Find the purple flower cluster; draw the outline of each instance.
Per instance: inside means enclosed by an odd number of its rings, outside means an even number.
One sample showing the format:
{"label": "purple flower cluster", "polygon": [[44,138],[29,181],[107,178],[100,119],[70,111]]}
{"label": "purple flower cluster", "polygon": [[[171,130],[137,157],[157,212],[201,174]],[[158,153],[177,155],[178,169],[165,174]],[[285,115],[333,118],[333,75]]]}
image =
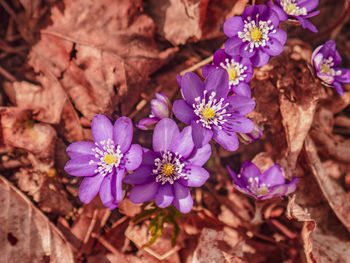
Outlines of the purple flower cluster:
{"label": "purple flower cluster", "polygon": [[209,177],[209,173],[202,167],[207,161],[211,154],[211,148],[209,144],[205,144],[202,148],[196,149],[191,136],[192,130],[191,126],[187,126],[180,132],[176,123],[168,117],[158,122],[154,130],[153,137],[153,151],[144,148],[144,157],[141,166],[134,172],[125,176],[124,183],[132,184],[136,185],[131,190],[129,194],[130,200],[134,203],[142,203],[154,199],[157,206],[163,208],[173,204],[177,209],[183,213],[187,213],[192,209],[193,201],[188,187],[199,187],[203,185]]}
{"label": "purple flower cluster", "polygon": [[253,65],[257,67],[260,67],[268,63],[270,56],[276,56],[282,53],[284,44],[285,44],[288,35],[282,30],[278,28],[280,21],[278,14],[273,10],[265,5],[257,5],[248,7],[244,10],[242,16],[235,16],[227,19],[223,27],[224,33],[229,38],[225,43],[225,52],[231,56],[240,56],[244,58],[249,58]]}
{"label": "purple flower cluster", "polygon": [[262,173],[257,166],[253,163],[247,161],[242,164],[241,170],[238,175],[234,172],[228,166],[227,168],[233,180],[235,188],[242,193],[247,194],[257,199],[262,200],[275,197],[281,197],[295,191],[298,178],[294,178],[288,183],[286,183],[282,170],[281,166],[278,164],[273,165]]}
{"label": "purple flower cluster", "polygon": [[65,171],[69,174],[73,176],[85,177],[80,186],[79,193],[79,197],[82,202],[88,203],[99,193],[101,199],[103,204],[110,209],[114,209],[119,205],[123,198],[122,180],[126,171],[134,170],[140,166],[142,159],[142,149],[140,145],[131,143],[133,136],[133,126],[131,120],[126,117],[120,117],[113,126],[109,119],[103,115],[98,114],[94,117],[91,124],[92,130],[92,135],[94,143],[90,142],[76,142],[69,145],[66,151],[71,159],[65,164]]}
{"label": "purple flower cluster", "polygon": [[341,83],[350,83],[350,70],[348,69],[337,67],[341,63],[341,58],[336,48],[336,43],[332,40],[328,40],[325,44],[320,46],[315,49],[312,55],[312,63],[315,70],[317,76],[325,83],[334,87],[339,94],[341,95],[345,94]]}
{"label": "purple flower cluster", "polygon": [[307,29],[315,33],[318,32],[317,28],[307,19],[317,15],[321,12],[319,11],[312,11],[319,5],[319,0],[276,0],[276,4],[271,7],[278,15],[280,20],[283,21],[289,19],[287,18],[297,20],[304,29]]}
{"label": "purple flower cluster", "polygon": [[209,73],[204,83],[202,82],[198,76],[190,72],[185,74],[181,80],[181,90],[184,100],[178,100],[174,102],[173,109],[174,114],[178,119],[187,124],[191,125],[192,129],[192,138],[196,147],[200,148],[208,143],[212,138],[228,151],[234,151],[238,148],[239,144],[236,132],[246,133],[251,132],[254,128],[254,123],[244,116],[253,110],[255,106],[255,101],[248,97],[236,95],[228,97],[229,89],[229,79],[227,71],[220,68]]}

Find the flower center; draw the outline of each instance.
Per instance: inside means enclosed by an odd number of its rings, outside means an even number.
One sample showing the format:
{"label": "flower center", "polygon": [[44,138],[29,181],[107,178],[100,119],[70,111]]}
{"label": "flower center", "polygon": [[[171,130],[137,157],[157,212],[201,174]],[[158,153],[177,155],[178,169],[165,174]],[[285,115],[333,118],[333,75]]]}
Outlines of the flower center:
{"label": "flower center", "polygon": [[262,34],[260,30],[258,29],[260,28],[254,28],[251,32],[251,39],[253,39],[255,41],[259,41],[261,38]]}
{"label": "flower center", "polygon": [[168,163],[164,165],[162,169],[162,173],[166,176],[171,176],[173,173],[174,169],[174,165],[170,163]]}
{"label": "flower center", "polygon": [[[120,163],[123,156],[123,155],[120,150],[120,146],[115,147],[114,141],[110,139],[106,140],[108,141],[102,141],[99,143],[95,143],[96,147],[91,151],[95,152],[95,157],[100,160],[97,163],[97,168],[94,172],[101,174],[103,177],[112,172],[113,168],[114,167],[118,167]],[[95,164],[95,160],[92,160],[88,163],[91,165]]]}
{"label": "flower center", "polygon": [[305,7],[303,8],[299,8],[295,1],[296,0],[282,0],[281,3],[282,7],[287,14],[290,15],[294,16],[307,15],[307,11]]}
{"label": "flower center", "polygon": [[269,36],[267,36],[271,33],[275,33],[276,31],[273,25],[271,25],[271,20],[263,21],[259,21],[259,14],[256,14],[256,16],[255,20],[252,20],[252,18],[248,16],[246,21],[245,19],[244,22],[244,26],[243,31],[238,32],[238,37],[242,39],[243,43],[244,42],[248,41],[249,43],[250,44],[245,47],[245,51],[249,49],[249,52],[253,52],[254,48],[256,48],[260,46],[266,46],[267,41],[269,40]]}
{"label": "flower center", "polygon": [[156,158],[154,161],[154,165],[157,167],[151,171],[156,175],[156,182],[161,182],[162,185],[168,182],[172,184],[181,177],[185,178],[183,179],[188,179],[186,174],[183,172],[185,164],[181,162],[181,155],[177,153],[173,153],[169,151],[163,153],[160,158]]}
{"label": "flower center", "polygon": [[320,67],[320,73],[327,75],[333,76],[337,76],[341,75],[341,71],[339,70],[337,71],[333,68],[334,64],[333,57],[330,57],[326,59],[323,59],[322,63]]}
{"label": "flower center", "polygon": [[210,120],[213,119],[215,115],[215,111],[211,108],[210,107],[206,107],[203,111],[203,118],[208,119],[206,120]]}
{"label": "flower center", "polygon": [[320,68],[320,72],[324,74],[329,74],[330,70],[330,66],[328,64],[324,63],[325,64],[322,64]]}
{"label": "flower center", "polygon": [[206,95],[208,91],[205,89],[203,99],[199,97],[195,98],[195,103],[193,104],[194,112],[200,119],[195,122],[202,123],[203,127],[211,129],[213,124],[222,130],[222,125],[227,121],[226,117],[232,116],[228,113],[226,113],[226,108],[230,103],[223,104],[224,98],[221,98],[219,101],[215,98],[216,94],[215,92],[212,92],[208,99]]}
{"label": "flower center", "polygon": [[232,81],[234,81],[237,77],[237,71],[233,68],[228,68],[227,71],[229,76],[229,80]]}
{"label": "flower center", "polygon": [[229,78],[229,82],[230,86],[238,85],[240,83],[238,82],[244,81],[247,75],[243,73],[247,70],[247,67],[237,62],[233,59],[229,59],[227,58],[226,57],[225,62],[221,62],[220,65],[223,68],[228,72]]}
{"label": "flower center", "polygon": [[250,177],[248,180],[249,184],[247,187],[247,189],[248,189],[257,196],[259,196],[266,195],[269,191],[269,189],[270,185],[262,184],[259,183],[259,178],[257,177],[253,177],[255,178]]}
{"label": "flower center", "polygon": [[106,163],[110,165],[115,163],[117,160],[116,156],[115,155],[111,155],[109,154],[105,156],[104,161]]}

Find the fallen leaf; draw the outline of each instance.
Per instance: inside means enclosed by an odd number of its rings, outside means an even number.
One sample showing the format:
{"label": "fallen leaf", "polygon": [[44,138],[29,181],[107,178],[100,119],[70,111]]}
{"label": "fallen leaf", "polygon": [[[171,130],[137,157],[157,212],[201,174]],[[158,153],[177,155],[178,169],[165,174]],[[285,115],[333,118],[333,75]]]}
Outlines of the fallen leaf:
{"label": "fallen leaf", "polygon": [[32,112],[29,110],[25,110],[15,107],[4,107],[0,109],[1,121],[4,143],[9,146],[22,148],[32,153],[44,163],[49,165],[53,163],[55,143],[57,137],[55,129],[50,126],[50,125],[42,123],[36,123],[32,118]]}
{"label": "fallen leaf", "polygon": [[[36,72],[46,75],[52,74],[59,80],[77,110],[90,120],[96,113],[112,113],[113,108],[118,109],[116,103],[127,102],[121,105],[124,114],[128,112],[136,102],[143,86],[147,83],[149,76],[163,65],[176,49],[170,49],[163,51],[158,50],[153,39],[155,26],[151,18],[141,13],[142,0],[132,1],[123,0],[118,2],[109,0],[97,1],[75,0],[77,1],[64,1],[65,7],[63,14],[56,6],[51,9],[52,17],[52,25],[41,31],[41,40],[32,49],[29,55],[29,63]],[[117,100],[122,97],[122,101]]]}
{"label": "fallen leaf", "polygon": [[10,184],[4,177],[0,176],[0,203],[2,208],[0,214],[0,250],[3,262],[65,262],[67,263],[74,262],[73,254],[70,246],[58,229],[47,219],[45,215],[32,204],[24,194]]}

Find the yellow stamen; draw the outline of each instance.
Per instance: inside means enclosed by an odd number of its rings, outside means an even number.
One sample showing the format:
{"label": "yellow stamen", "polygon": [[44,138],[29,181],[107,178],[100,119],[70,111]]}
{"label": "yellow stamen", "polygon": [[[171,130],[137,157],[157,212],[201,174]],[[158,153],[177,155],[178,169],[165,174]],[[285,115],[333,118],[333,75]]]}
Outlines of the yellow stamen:
{"label": "yellow stamen", "polygon": [[171,176],[173,173],[174,169],[174,165],[169,163],[168,163],[164,165],[162,169],[162,173],[167,176]]}
{"label": "yellow stamen", "polygon": [[285,9],[286,13],[291,14],[292,13],[295,8],[296,10],[296,5],[294,4],[289,4]]}
{"label": "yellow stamen", "polygon": [[117,160],[115,155],[111,155],[109,154],[105,156],[104,161],[106,163],[111,165],[112,164],[116,163]]}
{"label": "yellow stamen", "polygon": [[257,196],[261,196],[267,194],[268,192],[268,191],[267,187],[263,186],[259,188],[257,192]]}
{"label": "yellow stamen", "polygon": [[229,74],[229,79],[230,81],[234,81],[237,77],[237,71],[233,68],[229,67],[228,69],[227,67],[228,76]]}
{"label": "yellow stamen", "polygon": [[203,111],[203,118],[210,120],[210,119],[214,118],[216,112],[211,108],[210,107],[206,107]]}
{"label": "yellow stamen", "polygon": [[326,64],[322,64],[320,68],[320,72],[324,74],[328,74],[330,70],[330,67]]}
{"label": "yellow stamen", "polygon": [[262,34],[259,28],[254,28],[251,32],[251,38],[255,41],[259,41],[261,38]]}

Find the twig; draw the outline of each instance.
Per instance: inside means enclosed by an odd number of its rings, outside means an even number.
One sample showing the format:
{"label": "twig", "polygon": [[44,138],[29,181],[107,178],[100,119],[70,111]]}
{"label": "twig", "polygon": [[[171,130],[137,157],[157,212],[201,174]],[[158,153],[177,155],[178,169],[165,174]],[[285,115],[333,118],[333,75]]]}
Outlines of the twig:
{"label": "twig", "polygon": [[0,74],[10,81],[13,82],[17,81],[16,80],[16,78],[10,73],[0,66]]}
{"label": "twig", "polygon": [[186,73],[188,72],[192,72],[205,65],[210,63],[211,61],[212,63],[213,57],[214,56],[211,56],[201,61],[187,69],[184,70],[180,72],[180,76],[182,76]]}
{"label": "twig", "polygon": [[90,224],[88,228],[85,236],[83,241],[83,245],[85,245],[88,241],[95,226],[97,219],[98,211],[96,208],[93,213],[93,214]]}
{"label": "twig", "polygon": [[[111,243],[104,238],[94,233],[92,233],[92,237],[97,239],[103,246],[115,255],[119,257],[117,258],[122,260],[122,258],[119,258],[121,254]],[[124,262],[126,262],[125,260]]]}

